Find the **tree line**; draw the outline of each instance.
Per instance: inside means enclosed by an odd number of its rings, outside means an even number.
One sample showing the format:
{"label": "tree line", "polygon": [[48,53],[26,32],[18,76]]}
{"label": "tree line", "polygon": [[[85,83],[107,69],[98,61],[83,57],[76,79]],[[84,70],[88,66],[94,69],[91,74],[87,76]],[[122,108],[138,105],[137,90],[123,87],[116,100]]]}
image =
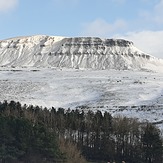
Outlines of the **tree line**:
{"label": "tree line", "polygon": [[[22,105],[18,102],[10,101],[12,102],[3,101],[0,105],[0,160],[1,162],[18,160],[26,162],[31,158],[30,162],[35,159],[41,158],[42,162],[74,162],[84,163],[88,161],[104,162],[109,161],[122,162],[123,160],[127,163],[163,163],[163,141],[159,129],[155,126],[149,123],[140,123],[138,120],[119,116],[113,117],[107,112],[103,113],[99,111],[94,112],[90,110],[86,112],[77,109],[73,110],[53,107],[49,109],[31,105],[30,106]],[[74,155],[76,154],[76,161]],[[72,157],[74,157],[72,161]]]}

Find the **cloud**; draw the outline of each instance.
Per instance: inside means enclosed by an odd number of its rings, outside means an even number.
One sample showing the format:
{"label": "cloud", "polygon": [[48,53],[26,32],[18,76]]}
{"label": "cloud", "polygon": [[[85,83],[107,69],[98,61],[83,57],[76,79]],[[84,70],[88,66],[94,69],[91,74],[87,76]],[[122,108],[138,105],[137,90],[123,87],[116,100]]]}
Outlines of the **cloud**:
{"label": "cloud", "polygon": [[122,36],[118,35],[120,36],[114,36],[117,38],[121,38],[129,40],[134,42],[134,45],[138,48],[146,53],[147,53],[156,57],[161,58],[163,59],[163,45],[162,47],[163,39],[163,30],[161,31],[149,31],[135,32],[127,33],[126,35]]}
{"label": "cloud", "polygon": [[115,21],[115,22],[111,24],[106,21],[103,19],[97,19],[93,21],[88,23],[83,24],[83,28],[82,35],[87,36],[91,36],[106,37],[111,36],[118,31],[118,32],[123,31],[126,27],[127,26],[125,21],[121,20],[120,19]]}
{"label": "cloud", "polygon": [[0,11],[1,13],[5,13],[9,11],[14,9],[17,5],[18,4],[18,0],[0,0]]}
{"label": "cloud", "polygon": [[159,0],[161,1],[159,3],[155,5],[154,10],[155,16],[155,20],[158,24],[159,23],[163,24],[163,18],[162,20],[163,16],[163,0]]}
{"label": "cloud", "polygon": [[159,0],[154,6],[153,4],[153,8],[149,11],[150,10],[144,10],[140,12],[140,14],[141,18],[149,24],[156,23],[155,25],[159,25],[161,24],[162,26],[163,22],[163,18],[162,20],[163,14],[163,0]]}

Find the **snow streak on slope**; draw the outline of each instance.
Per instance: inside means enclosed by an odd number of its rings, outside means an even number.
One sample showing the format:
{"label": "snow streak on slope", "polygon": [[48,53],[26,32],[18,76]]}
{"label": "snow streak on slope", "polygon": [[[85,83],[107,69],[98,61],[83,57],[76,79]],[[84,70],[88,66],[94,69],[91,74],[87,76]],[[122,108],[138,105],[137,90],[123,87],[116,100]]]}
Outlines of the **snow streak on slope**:
{"label": "snow streak on slope", "polygon": [[146,54],[134,47],[133,43],[125,40],[104,39],[89,37],[66,38],[60,37],[46,36],[40,35],[42,36],[36,36],[16,38],[0,41],[0,66],[15,67],[45,67],[68,68],[95,69],[97,70],[106,69],[116,69],[120,70],[135,69],[141,69],[156,70],[158,67],[163,65],[163,61],[152,56]]}
{"label": "snow streak on slope", "polygon": [[[0,44],[0,66],[18,67],[29,66],[40,66],[45,67],[43,66],[48,66],[48,57],[49,59],[52,59],[47,56],[49,56],[51,51],[55,51],[59,49],[60,44],[57,43],[64,38],[62,37],[50,37],[42,35],[38,36],[22,37],[1,41]],[[46,47],[46,48],[43,47],[47,46]]]}

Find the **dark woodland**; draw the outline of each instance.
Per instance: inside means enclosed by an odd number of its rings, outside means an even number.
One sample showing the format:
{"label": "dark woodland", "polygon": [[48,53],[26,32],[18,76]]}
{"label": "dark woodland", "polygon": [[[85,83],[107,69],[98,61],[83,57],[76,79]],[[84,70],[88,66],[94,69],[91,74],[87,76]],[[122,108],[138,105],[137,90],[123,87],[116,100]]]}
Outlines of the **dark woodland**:
{"label": "dark woodland", "polygon": [[4,101],[0,103],[0,163],[41,163],[45,162],[49,163],[53,162],[60,163],[79,163],[94,162],[99,163],[113,162],[120,163],[124,161],[127,163],[163,163],[163,142],[161,134],[158,128],[154,125],[150,123],[140,123],[138,120],[119,116],[113,117],[107,112],[103,113],[99,111],[94,112],[92,111],[74,110],[59,108],[44,108],[37,106],[32,106],[22,105],[18,102],[11,101],[11,102]]}

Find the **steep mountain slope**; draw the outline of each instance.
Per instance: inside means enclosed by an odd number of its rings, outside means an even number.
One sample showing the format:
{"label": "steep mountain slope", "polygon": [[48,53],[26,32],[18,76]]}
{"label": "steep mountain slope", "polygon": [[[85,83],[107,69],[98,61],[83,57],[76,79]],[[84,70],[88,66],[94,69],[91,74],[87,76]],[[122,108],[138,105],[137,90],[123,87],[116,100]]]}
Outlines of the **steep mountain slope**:
{"label": "steep mountain slope", "polygon": [[22,37],[5,40],[0,41],[0,66],[11,67],[43,67],[72,68],[95,69],[116,69],[120,70],[133,69],[144,69],[155,70],[159,65],[163,66],[163,61],[152,56],[146,54],[134,47],[133,43],[125,40],[104,39],[88,37],[67,38],[61,37],[39,35],[37,36]]}

